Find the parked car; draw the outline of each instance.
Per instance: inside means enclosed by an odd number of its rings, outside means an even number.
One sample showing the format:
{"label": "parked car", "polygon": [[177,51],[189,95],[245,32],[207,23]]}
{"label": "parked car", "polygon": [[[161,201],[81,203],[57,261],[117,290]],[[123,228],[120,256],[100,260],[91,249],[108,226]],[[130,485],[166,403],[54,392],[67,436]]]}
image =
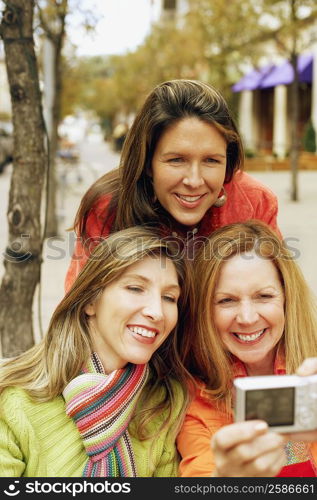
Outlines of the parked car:
{"label": "parked car", "polygon": [[2,173],[6,165],[11,163],[13,159],[13,136],[7,132],[4,128],[0,128],[0,173]]}

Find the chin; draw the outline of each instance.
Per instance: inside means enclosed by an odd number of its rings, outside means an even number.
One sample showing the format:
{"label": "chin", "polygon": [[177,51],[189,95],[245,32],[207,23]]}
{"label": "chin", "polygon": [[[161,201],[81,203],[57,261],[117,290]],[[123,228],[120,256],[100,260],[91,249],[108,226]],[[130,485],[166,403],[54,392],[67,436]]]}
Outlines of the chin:
{"label": "chin", "polygon": [[138,365],[147,364],[150,360],[152,356],[153,355],[148,355],[150,356],[131,356],[128,361],[130,363]]}
{"label": "chin", "polygon": [[197,226],[199,224],[203,217],[203,215],[200,217],[196,217],[192,219],[187,219],[180,217],[181,218],[174,217],[177,222],[183,226],[190,228]]}

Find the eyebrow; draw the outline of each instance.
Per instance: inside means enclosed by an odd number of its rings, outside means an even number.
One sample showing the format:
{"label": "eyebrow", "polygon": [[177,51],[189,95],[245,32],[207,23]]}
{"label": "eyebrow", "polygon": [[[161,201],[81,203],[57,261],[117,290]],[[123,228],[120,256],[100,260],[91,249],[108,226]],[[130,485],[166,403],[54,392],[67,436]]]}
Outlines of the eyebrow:
{"label": "eyebrow", "polygon": [[[256,289],[254,293],[262,292],[271,290],[276,291],[280,291],[273,285],[266,285],[266,286]],[[235,295],[235,292],[231,291],[226,291],[218,290],[220,291],[215,291],[214,295],[220,294],[231,295]],[[282,286],[281,287],[282,289]]]}
{"label": "eyebrow", "polygon": [[[152,282],[153,281],[143,275],[135,274],[126,274],[123,278],[123,280],[130,279],[136,279],[145,283],[146,284],[151,284]],[[180,291],[181,289],[179,285],[171,283],[164,288],[169,289],[174,289]]]}
{"label": "eyebrow", "polygon": [[[180,156],[184,155],[184,153],[176,152],[171,151],[171,152],[162,153],[162,156],[167,156],[171,155]],[[220,153],[212,153],[208,152],[207,154],[206,152],[206,156],[216,156],[224,158],[227,156]]]}

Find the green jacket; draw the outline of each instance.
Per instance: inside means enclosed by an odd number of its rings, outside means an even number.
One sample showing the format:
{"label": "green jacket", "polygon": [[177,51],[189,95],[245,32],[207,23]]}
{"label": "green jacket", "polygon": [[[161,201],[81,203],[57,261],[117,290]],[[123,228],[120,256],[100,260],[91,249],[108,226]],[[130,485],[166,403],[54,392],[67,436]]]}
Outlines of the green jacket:
{"label": "green jacket", "polygon": [[[49,402],[34,402],[22,388],[12,387],[4,390],[0,396],[0,477],[81,477],[87,460],[87,456],[80,435],[74,422],[66,415],[64,398],[60,396]],[[161,431],[157,437],[145,441],[141,441],[133,437],[133,428],[136,424],[136,418],[131,421],[129,429],[137,466],[138,476],[145,477],[169,477],[176,476],[179,462],[175,444],[175,434],[171,432],[170,428]],[[173,406],[173,423],[177,422],[183,401],[181,388],[177,392],[178,396]],[[159,427],[162,415],[152,420],[149,425],[150,430],[156,431]],[[153,405],[160,400],[160,395],[156,394],[152,399]]]}

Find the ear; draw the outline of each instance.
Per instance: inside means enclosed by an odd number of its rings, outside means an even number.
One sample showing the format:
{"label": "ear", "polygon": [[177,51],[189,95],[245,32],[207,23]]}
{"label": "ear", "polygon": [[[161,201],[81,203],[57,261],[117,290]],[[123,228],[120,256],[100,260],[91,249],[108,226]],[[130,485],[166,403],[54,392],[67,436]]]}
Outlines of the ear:
{"label": "ear", "polygon": [[93,302],[87,304],[84,309],[85,313],[89,316],[94,316],[96,313],[95,303]]}

